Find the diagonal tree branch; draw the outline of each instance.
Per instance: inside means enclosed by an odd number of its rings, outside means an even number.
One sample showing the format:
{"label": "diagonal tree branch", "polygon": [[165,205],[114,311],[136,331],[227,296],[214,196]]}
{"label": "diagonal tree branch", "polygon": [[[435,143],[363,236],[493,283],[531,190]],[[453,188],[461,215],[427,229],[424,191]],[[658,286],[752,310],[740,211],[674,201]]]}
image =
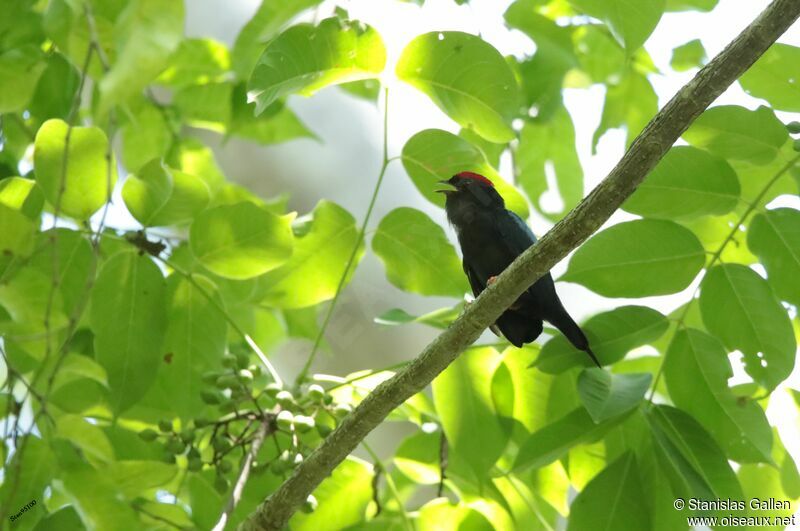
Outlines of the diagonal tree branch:
{"label": "diagonal tree branch", "polygon": [[422,390],[515,301],[519,295],[592,234],[621,206],[694,119],[755,62],[800,16],[800,0],[775,0],[756,19],[669,101],[651,121],[609,175],[576,207],[538,242],[511,264],[454,323],[431,343],[402,371],[376,388],[324,441],[294,472],[290,478],[252,513],[239,529],[247,530],[282,530],[293,512],[332,470],[393,410],[414,394]]}

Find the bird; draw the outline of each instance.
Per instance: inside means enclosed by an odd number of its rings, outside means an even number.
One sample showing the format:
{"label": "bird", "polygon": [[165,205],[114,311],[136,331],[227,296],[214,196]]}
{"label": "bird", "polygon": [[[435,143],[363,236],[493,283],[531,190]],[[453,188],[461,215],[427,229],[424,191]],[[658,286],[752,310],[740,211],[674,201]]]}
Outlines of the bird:
{"label": "bird", "polygon": [[[505,202],[490,179],[478,173],[463,170],[447,180],[437,181],[440,186],[436,191],[445,195],[445,209],[448,220],[455,230],[462,253],[462,266],[473,292],[476,297],[502,273],[516,258],[537,241],[529,226],[516,214],[505,207]],[[523,293],[497,320],[491,328],[496,335],[501,335],[518,348],[537,339],[542,332],[544,320],[553,325],[578,349],[586,353],[597,366],[601,366],[585,334],[565,309],[557,294],[552,276],[548,272]]]}

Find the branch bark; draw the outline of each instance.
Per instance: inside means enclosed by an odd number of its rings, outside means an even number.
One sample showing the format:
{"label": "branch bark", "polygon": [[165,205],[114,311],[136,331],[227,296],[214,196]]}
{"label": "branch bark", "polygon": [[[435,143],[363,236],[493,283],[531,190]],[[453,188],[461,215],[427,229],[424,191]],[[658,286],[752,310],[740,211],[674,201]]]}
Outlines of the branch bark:
{"label": "branch bark", "polygon": [[295,510],[327,475],[393,410],[414,394],[422,390],[514,302],[519,295],[592,234],[621,206],[691,123],[723,92],[755,62],[800,16],[800,0],[774,0],[757,18],[670,100],[651,121],[612,171],[591,193],[537,243],[515,260],[464,312],[453,324],[425,348],[423,352],[402,371],[376,388],[325,440],[294,472],[292,476],[242,523],[240,530],[282,530]]}

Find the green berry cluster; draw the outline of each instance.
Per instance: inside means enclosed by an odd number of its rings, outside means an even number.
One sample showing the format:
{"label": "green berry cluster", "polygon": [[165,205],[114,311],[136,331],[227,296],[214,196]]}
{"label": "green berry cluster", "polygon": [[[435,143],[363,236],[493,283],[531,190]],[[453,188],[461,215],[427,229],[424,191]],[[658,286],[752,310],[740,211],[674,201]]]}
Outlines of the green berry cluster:
{"label": "green berry cluster", "polygon": [[[191,472],[199,473],[213,469],[215,473],[214,488],[221,493],[227,492],[241,467],[260,426],[266,423],[267,436],[252,463],[250,473],[256,475],[266,473],[285,478],[338,424],[352,409],[348,403],[336,403],[332,395],[319,384],[313,383],[290,390],[275,382],[256,365],[251,364],[250,354],[243,350],[226,354],[222,359],[220,370],[206,373],[202,378],[208,387],[201,391],[200,397],[210,411],[217,410],[219,417],[213,420],[203,417],[187,421],[163,419],[158,424],[157,429],[147,428],[139,432],[140,438],[160,445],[166,462],[179,464]],[[311,496],[302,507],[307,512],[313,511],[317,503]]]}

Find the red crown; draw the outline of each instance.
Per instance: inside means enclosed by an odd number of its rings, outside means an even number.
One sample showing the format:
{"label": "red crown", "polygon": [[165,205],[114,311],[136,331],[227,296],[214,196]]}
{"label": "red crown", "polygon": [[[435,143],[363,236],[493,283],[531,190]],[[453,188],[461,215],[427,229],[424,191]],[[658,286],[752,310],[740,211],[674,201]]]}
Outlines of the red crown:
{"label": "red crown", "polygon": [[465,171],[459,173],[454,176],[458,178],[468,179],[472,179],[483,183],[490,186],[494,187],[493,183],[487,178],[479,174],[474,172]]}

